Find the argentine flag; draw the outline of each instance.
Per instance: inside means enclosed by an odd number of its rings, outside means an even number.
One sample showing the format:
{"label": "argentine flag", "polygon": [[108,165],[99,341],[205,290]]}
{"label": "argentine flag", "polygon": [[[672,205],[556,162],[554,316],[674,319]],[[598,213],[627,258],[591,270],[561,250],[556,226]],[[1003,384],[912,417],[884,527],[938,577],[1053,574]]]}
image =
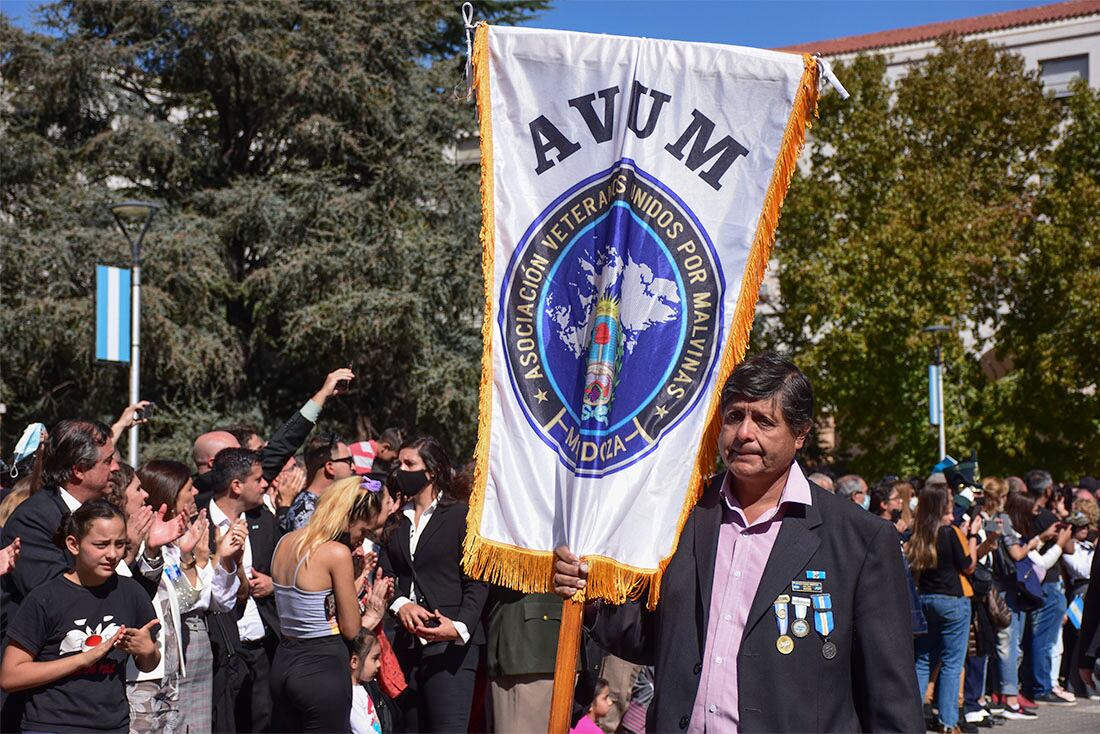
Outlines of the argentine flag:
{"label": "argentine flag", "polygon": [[130,321],[131,271],[127,269],[96,265],[96,359],[101,361],[130,362]]}
{"label": "argentine flag", "polygon": [[1067,615],[1070,622],[1076,629],[1080,629],[1082,623],[1083,607],[1083,595],[1078,594],[1069,605],[1067,609]]}

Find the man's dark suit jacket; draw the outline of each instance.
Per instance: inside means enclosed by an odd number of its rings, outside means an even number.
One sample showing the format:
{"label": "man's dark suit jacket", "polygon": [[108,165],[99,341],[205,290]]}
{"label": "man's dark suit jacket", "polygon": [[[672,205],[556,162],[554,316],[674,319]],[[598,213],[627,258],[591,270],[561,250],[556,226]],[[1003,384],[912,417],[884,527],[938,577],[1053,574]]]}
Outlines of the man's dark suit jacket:
{"label": "man's dark suit jacket", "polygon": [[[0,628],[7,630],[7,621],[13,617],[26,596],[31,590],[71,569],[73,560],[67,549],[55,544],[55,536],[63,521],[70,513],[57,487],[43,487],[16,508],[0,534],[0,547],[6,547],[17,537],[21,539],[20,556],[14,570],[0,578],[0,595],[3,619]],[[134,577],[152,597],[156,592],[159,581],[153,582],[143,576],[139,569],[139,558],[131,567]]]}
{"label": "man's dark suit jacket", "polygon": [[[488,594],[488,585],[470,578],[462,572],[461,563],[463,541],[465,536],[468,507],[466,503],[445,503],[440,501],[418,540],[415,563],[411,560],[410,547],[411,521],[402,513],[387,542],[382,547],[379,560],[385,575],[395,579],[396,595],[409,597],[429,611],[439,610],[446,617],[465,624],[470,634],[469,644],[482,645],[487,640],[481,618]],[[399,649],[416,648],[420,643],[399,624],[394,645]],[[442,653],[449,644],[436,643],[425,647],[424,655]],[[416,597],[410,597],[410,588],[415,575]]]}
{"label": "man's dark suit jacket", "polygon": [[[237,622],[244,613],[248,598],[246,593],[239,600],[233,611],[225,613],[211,612],[206,617],[214,662],[213,686],[214,696],[212,711],[213,732],[235,732],[235,712],[236,700],[248,672],[238,653],[242,648]],[[269,575],[275,545],[282,534],[275,516],[262,506],[244,513],[249,525],[249,540],[252,550],[253,569]],[[257,608],[265,628],[266,647],[273,650],[280,631],[273,593],[270,597],[257,600]],[[209,542],[212,556],[216,552],[217,528],[211,523]]]}
{"label": "man's dark suit jacket", "polygon": [[1077,668],[1092,669],[1100,655],[1100,552],[1096,552],[1093,557],[1090,574],[1090,582],[1084,598],[1082,621],[1075,650]]}
{"label": "man's dark suit jacket", "polygon": [[[924,732],[924,723],[915,674],[907,588],[894,526],[811,483],[812,506],[789,504],[748,616],[737,663],[740,732]],[[592,632],[600,645],[632,662],[655,665],[655,696],[648,710],[647,732],[676,732],[688,728],[702,672],[719,529],[723,514],[719,492],[724,474],[715,477],[686,522],[676,551],[663,576],[659,606],[650,614],[640,602],[600,609]],[[784,656],[776,649],[777,630],[772,604],[780,594],[791,594],[791,580],[805,580],[807,569],[826,572],[823,590],[831,594],[835,628],[830,637],[839,650],[831,661],[822,657],[822,639],[814,632],[796,641],[793,653]]]}

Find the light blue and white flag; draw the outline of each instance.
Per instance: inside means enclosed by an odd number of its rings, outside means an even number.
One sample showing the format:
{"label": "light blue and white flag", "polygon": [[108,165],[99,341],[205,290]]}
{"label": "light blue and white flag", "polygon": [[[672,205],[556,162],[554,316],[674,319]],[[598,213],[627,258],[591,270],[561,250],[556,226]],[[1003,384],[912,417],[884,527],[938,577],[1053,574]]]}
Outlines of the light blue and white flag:
{"label": "light blue and white flag", "polygon": [[1067,611],[1067,616],[1070,622],[1076,629],[1080,629],[1082,622],[1084,598],[1082,594],[1078,594],[1068,606]]}
{"label": "light blue and white flag", "polygon": [[96,265],[96,360],[130,362],[130,324],[131,272],[127,269]]}

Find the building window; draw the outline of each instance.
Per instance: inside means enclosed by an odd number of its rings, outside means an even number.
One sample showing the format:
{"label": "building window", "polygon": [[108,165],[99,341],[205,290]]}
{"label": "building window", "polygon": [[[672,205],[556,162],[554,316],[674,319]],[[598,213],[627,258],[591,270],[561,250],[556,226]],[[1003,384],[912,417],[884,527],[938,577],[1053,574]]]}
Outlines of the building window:
{"label": "building window", "polygon": [[1088,54],[1039,61],[1041,79],[1045,90],[1057,98],[1070,96],[1070,84],[1078,78],[1088,81]]}

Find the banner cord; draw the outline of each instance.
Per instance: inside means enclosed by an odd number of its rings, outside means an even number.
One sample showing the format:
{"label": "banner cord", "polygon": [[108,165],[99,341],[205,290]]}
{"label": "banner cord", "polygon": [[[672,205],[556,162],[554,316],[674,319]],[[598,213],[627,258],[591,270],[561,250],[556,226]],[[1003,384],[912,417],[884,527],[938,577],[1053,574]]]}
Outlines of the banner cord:
{"label": "banner cord", "polygon": [[472,33],[474,29],[473,18],[474,9],[471,2],[464,2],[461,8],[465,30],[466,50],[465,72],[467,85],[466,101],[470,101],[472,94],[472,88],[471,63],[473,51],[472,38]]}
{"label": "banner cord", "polygon": [[818,64],[821,71],[818,90],[822,90],[826,82],[832,86],[839,94],[841,98],[845,100],[851,97],[849,93],[835,75],[832,69],[831,63],[818,54],[815,54],[814,57]]}

